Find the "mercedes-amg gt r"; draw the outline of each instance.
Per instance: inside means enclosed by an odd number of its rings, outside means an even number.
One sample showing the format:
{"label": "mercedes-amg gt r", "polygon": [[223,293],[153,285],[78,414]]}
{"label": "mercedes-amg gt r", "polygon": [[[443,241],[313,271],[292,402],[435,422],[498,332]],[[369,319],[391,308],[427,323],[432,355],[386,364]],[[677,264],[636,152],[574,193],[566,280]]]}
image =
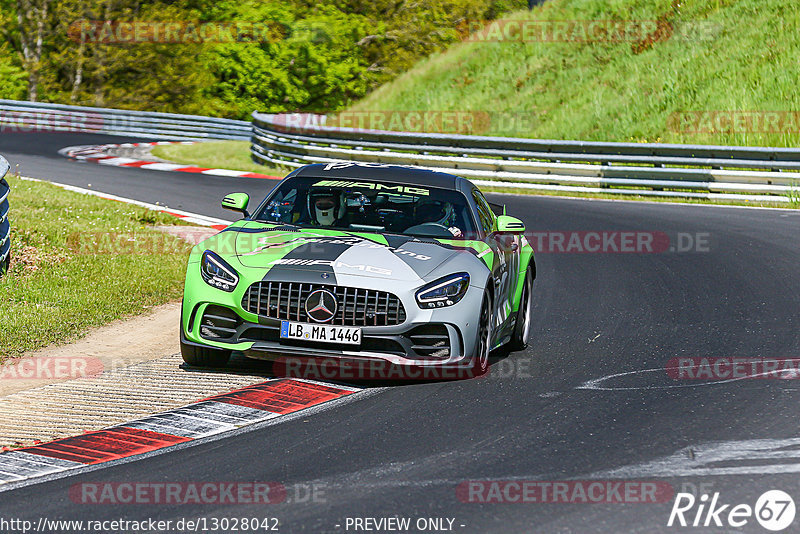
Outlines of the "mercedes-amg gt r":
{"label": "mercedes-amg gt r", "polygon": [[252,212],[248,210],[249,198],[242,192],[225,196],[221,206],[241,213],[244,218],[193,248],[188,264],[180,330],[183,359],[190,365],[223,367],[234,350],[250,358],[275,360],[282,357],[377,361],[399,366],[464,367],[479,375],[487,370],[490,351],[504,345],[513,350],[524,348],[530,333],[532,288],[536,272],[532,248],[524,236],[524,224],[495,205],[493,209],[476,186],[462,177],[403,166],[344,162],[303,166],[285,177]]}

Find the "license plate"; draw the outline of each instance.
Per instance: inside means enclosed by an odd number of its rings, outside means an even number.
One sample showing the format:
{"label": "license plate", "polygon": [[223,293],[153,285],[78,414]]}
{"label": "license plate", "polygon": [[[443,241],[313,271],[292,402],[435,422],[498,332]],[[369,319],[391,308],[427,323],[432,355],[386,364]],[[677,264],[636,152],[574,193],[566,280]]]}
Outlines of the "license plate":
{"label": "license plate", "polygon": [[285,320],[281,322],[281,339],[298,340],[326,343],[360,345],[361,339],[361,329],[357,328],[327,325],[291,322]]}

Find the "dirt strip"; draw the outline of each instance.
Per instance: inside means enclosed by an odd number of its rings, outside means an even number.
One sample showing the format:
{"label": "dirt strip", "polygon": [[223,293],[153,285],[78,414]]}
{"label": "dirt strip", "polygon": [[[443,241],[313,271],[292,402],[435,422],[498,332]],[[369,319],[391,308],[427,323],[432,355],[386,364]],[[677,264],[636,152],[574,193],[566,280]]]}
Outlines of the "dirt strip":
{"label": "dirt strip", "polygon": [[23,358],[6,362],[0,369],[0,398],[18,392],[70,379],[77,374],[70,371],[63,373],[53,368],[53,364],[45,365],[46,361],[62,362],[69,366],[75,362],[90,373],[99,369],[106,371],[118,368],[180,352],[179,333],[180,303],[170,303],[152,309],[150,313],[129,319],[117,321],[96,329],[78,341],[70,344],[51,346],[25,354]]}

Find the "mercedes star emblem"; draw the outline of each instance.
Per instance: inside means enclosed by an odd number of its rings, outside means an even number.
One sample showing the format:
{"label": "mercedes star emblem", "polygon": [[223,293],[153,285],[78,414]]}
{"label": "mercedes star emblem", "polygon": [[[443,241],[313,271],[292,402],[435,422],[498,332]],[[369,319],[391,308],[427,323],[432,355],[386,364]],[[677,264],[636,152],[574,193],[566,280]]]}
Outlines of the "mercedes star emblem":
{"label": "mercedes star emblem", "polygon": [[307,298],[305,302],[305,307],[306,313],[313,321],[322,323],[330,321],[336,315],[337,307],[337,301],[335,296],[329,290],[320,289],[312,292]]}

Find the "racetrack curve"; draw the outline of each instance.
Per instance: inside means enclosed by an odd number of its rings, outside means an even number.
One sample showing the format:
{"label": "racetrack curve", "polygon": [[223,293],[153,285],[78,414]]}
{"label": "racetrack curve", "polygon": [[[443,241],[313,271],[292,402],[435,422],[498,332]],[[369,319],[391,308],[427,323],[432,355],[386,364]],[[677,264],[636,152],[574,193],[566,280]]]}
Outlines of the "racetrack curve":
{"label": "racetrack curve", "polygon": [[[666,481],[676,488],[705,484],[726,503],[750,503],[766,490],[781,489],[800,499],[800,454],[748,454],[740,441],[770,439],[781,452],[797,450],[800,383],[794,380],[687,381],[671,379],[663,368],[676,357],[749,357],[800,358],[800,212],[502,195],[488,195],[524,221],[529,232],[580,231],[647,231],[708,235],[709,250],[680,253],[538,253],[532,343],[528,350],[493,359],[489,377],[474,380],[393,385],[362,399],[332,409],[210,442],[2,493],[3,517],[81,519],[176,519],[190,517],[278,517],[283,532],[344,532],[347,517],[449,517],[456,532],[669,532],[685,530],[666,526],[673,499],[657,504],[517,503],[468,504],[457,499],[456,486],[469,480],[510,480],[551,481],[620,478],[607,475],[611,470],[644,464],[679,453],[673,477],[660,477],[652,465],[631,468],[623,478]],[[258,200],[275,184],[269,181],[108,167],[67,161],[56,154],[63,146],[133,141],[109,136],[61,134],[2,134],[0,152],[25,175],[93,189],[216,217],[232,218],[218,203],[226,192],[245,191]],[[275,505],[84,505],[71,502],[67,491],[78,482],[277,481],[288,487],[319,483],[325,498]],[[693,458],[714,442],[729,442],[728,448],[742,455],[712,456],[706,470],[695,473]],[[632,373],[598,383],[613,390],[580,389],[592,381],[620,373]],[[764,532],[753,519],[735,532]]]}

